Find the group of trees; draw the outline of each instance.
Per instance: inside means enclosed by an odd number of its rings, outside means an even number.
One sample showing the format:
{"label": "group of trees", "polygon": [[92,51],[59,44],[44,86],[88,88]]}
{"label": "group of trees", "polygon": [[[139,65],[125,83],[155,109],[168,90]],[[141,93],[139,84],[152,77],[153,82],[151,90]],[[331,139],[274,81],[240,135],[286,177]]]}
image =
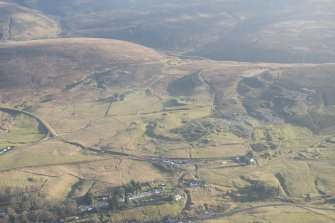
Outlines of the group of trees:
{"label": "group of trees", "polygon": [[[129,195],[141,192],[142,188],[141,184],[132,180],[130,183],[123,186],[119,188],[114,191],[113,196],[110,203],[110,206],[112,210],[116,210],[122,207],[124,205],[122,204],[128,205],[129,201]],[[124,202],[121,201],[124,200]]]}
{"label": "group of trees", "polygon": [[0,222],[9,223],[19,223],[42,222],[48,223],[55,222],[59,222],[59,219],[78,214],[78,209],[75,201],[71,200],[67,200],[57,203],[48,203],[43,207],[35,209],[22,210],[13,206],[6,209],[7,215],[3,218],[2,218]]}
{"label": "group of trees", "polygon": [[64,201],[60,201],[54,202],[47,200],[44,195],[37,190],[37,188],[32,187],[23,189],[19,188],[8,187],[4,190],[0,191],[0,203],[7,205],[6,211],[7,215],[2,218],[0,222],[8,223],[13,223],[48,222],[58,222],[59,219],[78,214],[78,208],[76,202],[72,200],[68,199]]}
{"label": "group of trees", "polygon": [[14,209],[10,208],[8,208],[7,211],[7,216],[0,218],[0,221],[4,223],[22,223],[41,222],[51,222],[55,221],[54,217],[52,213],[46,210],[32,211],[33,212],[24,211],[18,214]]}
{"label": "group of trees", "polygon": [[[112,197],[109,201],[110,207],[113,210],[117,210],[128,205],[129,200],[129,196],[132,194],[140,193],[142,191],[142,187],[140,183],[133,180],[128,184],[124,185],[114,190],[113,193]],[[90,205],[94,203],[94,196],[92,193],[88,193],[90,194],[87,194],[84,200],[84,202],[88,205]]]}
{"label": "group of trees", "polygon": [[262,182],[256,181],[251,184],[251,185],[244,188],[238,190],[229,194],[235,201],[244,202],[261,201],[274,198],[280,194],[280,189],[278,186],[270,185],[266,185],[266,184]]}
{"label": "group of trees", "polygon": [[141,192],[142,188],[140,183],[138,182],[133,181],[135,180],[130,180],[132,181],[128,184],[124,186],[126,192],[130,194],[130,193],[134,194],[132,193],[137,193]]}
{"label": "group of trees", "polygon": [[42,207],[46,204],[44,204],[45,199],[43,195],[44,194],[39,193],[39,188],[35,187],[28,187],[24,189],[16,187],[8,187],[1,191],[0,192],[0,203],[13,205],[20,209],[26,210],[31,209],[37,209]]}

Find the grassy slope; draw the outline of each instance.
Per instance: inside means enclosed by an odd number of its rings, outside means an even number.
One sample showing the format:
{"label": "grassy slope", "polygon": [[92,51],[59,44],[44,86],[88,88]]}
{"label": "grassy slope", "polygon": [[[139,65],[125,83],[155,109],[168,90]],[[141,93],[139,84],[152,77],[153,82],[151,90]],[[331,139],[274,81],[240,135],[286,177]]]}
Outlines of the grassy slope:
{"label": "grassy slope", "polygon": [[45,133],[39,131],[39,123],[35,120],[26,116],[22,115],[20,115],[15,117],[9,131],[0,135],[0,147],[16,146],[20,146],[31,143],[39,141],[45,137]]}
{"label": "grassy slope", "polygon": [[[236,91],[236,85],[243,74],[273,69],[280,65],[205,61],[194,61],[186,60],[176,63],[170,63],[178,59],[165,56],[145,48],[120,41],[84,39],[70,39],[64,40],[36,41],[6,44],[0,47],[3,52],[22,56],[31,51],[36,53],[26,61],[21,61],[23,65],[33,69],[27,75],[42,80],[34,82],[35,94],[23,94],[23,90],[34,91],[24,81],[25,71],[19,67],[14,69],[14,62],[7,56],[0,63],[5,66],[5,78],[11,78],[9,70],[13,69],[18,73],[10,89],[3,88],[3,100],[11,105],[29,109],[46,120],[62,138],[98,148],[102,146],[138,155],[148,155],[168,157],[221,158],[244,155],[251,140],[261,143],[269,132],[274,140],[282,136],[287,137],[278,149],[265,151],[271,153],[268,158],[259,158],[259,166],[232,167],[220,161],[203,162],[197,167],[192,164],[186,167],[190,178],[198,177],[210,186],[209,190],[192,190],[191,195],[194,200],[193,211],[207,203],[213,206],[225,204],[244,206],[231,200],[226,192],[251,186],[242,176],[278,187],[284,187],[281,197],[304,203],[305,194],[318,194],[320,189],[329,194],[333,191],[332,166],[331,160],[334,155],[331,150],[314,148],[306,152],[301,147],[313,144],[321,139],[317,137],[307,142],[303,139],[296,144],[295,139],[314,137],[309,130],[289,124],[282,126],[265,124],[248,116]],[[16,169],[29,170],[36,174],[53,175],[57,177],[49,179],[44,192],[51,198],[65,198],[71,191],[70,187],[77,184],[80,177],[89,182],[96,181],[95,193],[102,193],[112,186],[119,186],[133,180],[144,182],[159,180],[172,180],[176,183],[180,176],[178,172],[162,172],[149,163],[123,159],[113,159],[107,157],[102,161],[94,161],[97,157],[83,154],[76,148],[57,141],[51,140],[21,148],[0,157],[0,170]],[[213,110],[217,117],[232,116],[225,122],[233,127],[245,127],[244,120],[257,130],[257,134],[248,141],[229,130],[207,129],[205,135],[193,141],[189,141],[176,131],[191,121],[212,118]],[[181,211],[181,206],[173,204],[169,206],[150,207],[128,211],[141,219],[150,219],[149,213],[156,213],[157,207],[162,216]],[[29,184],[28,179],[15,180],[17,172],[13,170],[5,176],[8,181],[5,185],[15,184],[22,185]],[[173,82],[190,89],[179,88],[178,96],[169,94],[168,85]],[[52,61],[47,69],[43,64],[48,58],[39,52],[41,50],[55,53],[48,60]],[[125,95],[124,101],[112,102],[108,100],[116,93]],[[300,220],[301,214],[297,211],[284,217],[291,218],[296,213],[296,218]],[[286,182],[279,185],[278,172],[282,175]],[[215,141],[216,145],[204,145],[203,140]],[[51,100],[42,102],[46,95],[52,95]],[[120,218],[129,212],[123,212],[113,217]],[[322,157],[318,161],[313,154],[317,152]],[[273,219],[278,219],[277,213],[269,213]],[[53,188],[59,182],[67,186]],[[193,75],[206,67],[200,76]],[[301,159],[295,159],[302,154],[307,157]],[[69,80],[64,83],[64,74]],[[74,84],[71,88],[66,88],[69,84]],[[176,106],[171,101],[180,102]],[[67,59],[60,59],[65,55]],[[52,76],[55,71],[58,75]]]}

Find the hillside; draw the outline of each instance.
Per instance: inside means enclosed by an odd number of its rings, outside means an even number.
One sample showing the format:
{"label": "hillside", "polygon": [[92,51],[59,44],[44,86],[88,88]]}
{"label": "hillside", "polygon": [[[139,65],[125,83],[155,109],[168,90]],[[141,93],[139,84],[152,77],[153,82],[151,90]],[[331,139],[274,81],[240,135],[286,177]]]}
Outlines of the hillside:
{"label": "hillside", "polygon": [[[96,71],[102,72],[111,67],[133,64],[139,64],[159,60],[161,56],[154,51],[141,46],[121,41],[102,39],[83,39],[65,39],[43,40],[19,42],[13,42],[5,44],[0,44],[0,63],[1,68],[0,83],[1,91],[6,90],[12,91],[41,90],[48,88],[61,88],[82,78]],[[126,81],[132,82],[144,78],[139,76],[135,76],[130,78],[125,78]]]}
{"label": "hillside", "polygon": [[49,38],[53,38],[58,36],[60,32],[60,29],[56,21],[44,15],[39,11],[30,9],[10,2],[4,1],[0,1],[0,41],[17,40],[27,40]]}
{"label": "hillside", "polygon": [[[1,94],[0,115],[1,119],[0,144],[1,148],[12,148],[8,151],[1,149],[0,160],[0,191],[7,191],[10,196],[20,199],[17,194],[23,193],[49,205],[51,201],[57,201],[59,205],[76,205],[87,208],[87,204],[102,205],[100,196],[107,196],[110,203],[118,190],[131,190],[129,184],[132,180],[143,189],[130,196],[144,196],[128,203],[118,201],[118,212],[111,211],[105,217],[117,222],[134,219],[140,222],[159,221],[169,216],[195,216],[202,221],[223,220],[233,223],[235,218],[257,220],[282,217],[285,221],[300,222],[301,212],[320,222],[333,219],[334,169],[334,133],[332,88],[334,64],[283,64],[224,62],[208,60],[185,59],[160,53],[142,46],[118,40],[76,38],[1,43],[0,47],[0,90]],[[94,212],[84,211],[92,220],[102,210],[112,210],[98,205]],[[178,194],[183,196],[177,202],[170,199]],[[155,188],[161,195],[149,196]],[[45,209],[51,206],[32,206],[36,209]],[[3,197],[12,207],[16,205]],[[8,187],[17,186],[15,190]],[[263,212],[253,212],[259,209]]]}

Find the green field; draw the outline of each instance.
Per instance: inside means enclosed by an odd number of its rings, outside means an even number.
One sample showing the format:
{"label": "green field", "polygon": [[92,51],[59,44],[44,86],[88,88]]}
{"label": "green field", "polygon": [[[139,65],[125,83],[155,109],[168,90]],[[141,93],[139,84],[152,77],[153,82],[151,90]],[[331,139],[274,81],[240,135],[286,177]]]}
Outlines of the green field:
{"label": "green field", "polygon": [[86,161],[94,159],[94,157],[85,155],[79,150],[57,142],[47,143],[46,142],[36,145],[30,146],[24,149],[16,149],[0,156],[0,170],[6,170],[20,168],[24,167],[37,166],[49,165],[70,163],[77,162]]}
{"label": "green field", "polygon": [[[114,222],[136,219],[140,222],[158,222],[167,216],[182,217],[194,217],[210,222],[274,222],[302,222],[306,218],[312,222],[325,222],[333,218],[335,185],[334,174],[334,136],[332,120],[333,106],[331,86],[326,83],[335,65],[319,65],[322,69],[307,65],[263,64],[187,59],[164,55],[147,48],[120,41],[89,39],[58,39],[0,45],[0,53],[5,50],[4,59],[13,54],[18,58],[25,58],[26,53],[31,53],[31,59],[20,61],[20,67],[10,59],[6,62],[0,61],[0,66],[5,68],[0,81],[12,80],[10,89],[0,88],[2,107],[18,108],[15,113],[0,112],[0,148],[13,147],[9,152],[0,154],[0,190],[6,190],[10,187],[19,187],[22,193],[31,194],[31,188],[38,192],[46,202],[76,202],[77,206],[100,204],[107,199],[110,206],[86,214],[93,219],[110,219]],[[170,202],[165,202],[166,197],[157,200],[148,198],[120,206],[116,206],[118,196],[132,181],[143,190],[163,187],[162,182],[168,186]],[[314,77],[305,73],[317,71],[321,81],[317,87]],[[290,81],[291,76],[296,86],[307,85],[309,89],[293,88]],[[181,201],[174,201],[175,194],[183,195]],[[25,80],[31,80],[32,85],[27,85]],[[208,214],[217,214],[211,220]],[[12,209],[19,209],[13,202]],[[12,75],[5,70],[14,70]],[[107,196],[103,201],[97,198]],[[30,67],[29,72],[22,67]]]}
{"label": "green field", "polygon": [[22,146],[31,143],[39,141],[45,137],[47,133],[41,125],[40,127],[40,123],[34,119],[25,115],[8,116],[8,113],[4,113],[0,112],[0,116],[7,116],[12,121],[8,125],[8,130],[3,133],[0,133],[0,147],[13,146]]}

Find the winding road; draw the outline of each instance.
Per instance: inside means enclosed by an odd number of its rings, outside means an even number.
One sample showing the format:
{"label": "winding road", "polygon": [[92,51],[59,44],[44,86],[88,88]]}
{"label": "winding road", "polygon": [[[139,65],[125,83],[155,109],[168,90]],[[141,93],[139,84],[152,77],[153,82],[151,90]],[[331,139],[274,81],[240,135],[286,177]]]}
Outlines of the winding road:
{"label": "winding road", "polygon": [[35,119],[41,124],[48,130],[49,136],[58,138],[58,136],[55,130],[43,119],[29,112],[12,108],[6,107],[0,107],[0,111],[3,111],[9,113],[19,113],[24,114]]}

